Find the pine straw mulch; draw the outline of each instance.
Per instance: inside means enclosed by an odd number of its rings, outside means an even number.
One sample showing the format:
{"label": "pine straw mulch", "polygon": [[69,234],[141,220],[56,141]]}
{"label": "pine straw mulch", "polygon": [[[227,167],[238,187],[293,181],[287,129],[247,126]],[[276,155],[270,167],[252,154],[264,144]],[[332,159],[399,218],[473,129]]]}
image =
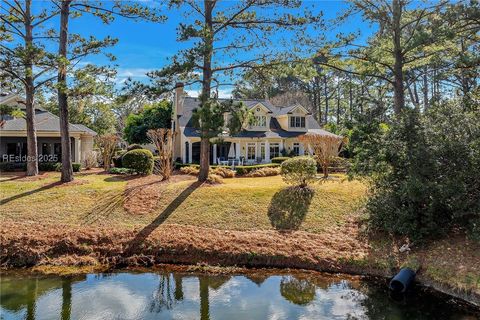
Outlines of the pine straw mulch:
{"label": "pine straw mulch", "polygon": [[148,266],[161,263],[194,264],[199,263],[283,268],[287,267],[339,272],[361,273],[352,261],[364,259],[368,252],[368,242],[362,240],[357,227],[351,222],[342,227],[334,228],[323,234],[316,234],[300,231],[286,233],[275,231],[229,231],[171,224],[166,224],[153,228],[148,226],[140,230],[125,230],[103,227],[71,227],[64,225],[43,225],[9,222],[5,221],[0,228],[0,238],[1,242],[0,263],[3,267],[21,267],[38,265],[89,264],[95,263],[115,266]]}

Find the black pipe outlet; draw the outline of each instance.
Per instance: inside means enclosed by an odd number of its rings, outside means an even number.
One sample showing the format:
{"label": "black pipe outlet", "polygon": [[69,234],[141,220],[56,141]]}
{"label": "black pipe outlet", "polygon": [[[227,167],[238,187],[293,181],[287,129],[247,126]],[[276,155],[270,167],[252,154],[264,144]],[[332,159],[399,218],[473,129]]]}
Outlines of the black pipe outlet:
{"label": "black pipe outlet", "polygon": [[406,291],[413,281],[415,277],[416,273],[415,271],[409,268],[404,268],[400,270],[400,271],[390,282],[389,286],[390,290],[396,293],[403,293]]}

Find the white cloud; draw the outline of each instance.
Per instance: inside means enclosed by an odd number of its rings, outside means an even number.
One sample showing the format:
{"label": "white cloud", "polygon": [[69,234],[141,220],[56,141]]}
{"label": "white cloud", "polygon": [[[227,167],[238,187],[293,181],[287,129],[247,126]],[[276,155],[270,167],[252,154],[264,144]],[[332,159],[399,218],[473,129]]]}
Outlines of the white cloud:
{"label": "white cloud", "polygon": [[[232,88],[227,88],[229,89],[222,89],[218,90],[219,99],[220,98],[231,98],[232,96]],[[191,97],[198,97],[200,94],[200,90],[198,90],[188,89],[184,91]]]}

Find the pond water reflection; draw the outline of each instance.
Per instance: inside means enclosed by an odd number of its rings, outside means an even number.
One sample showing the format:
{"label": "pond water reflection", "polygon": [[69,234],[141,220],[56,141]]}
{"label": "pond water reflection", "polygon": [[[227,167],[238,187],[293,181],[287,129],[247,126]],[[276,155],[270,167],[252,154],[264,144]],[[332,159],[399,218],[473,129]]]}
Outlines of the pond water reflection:
{"label": "pond water reflection", "polygon": [[32,276],[5,274],[1,277],[0,308],[1,319],[192,319],[397,319],[476,319],[476,316],[457,309],[445,301],[417,290],[410,295],[407,301],[399,303],[392,300],[383,286],[360,280],[317,274],[269,275],[261,273],[234,276],[163,272],[155,273],[141,273],[120,272],[116,273],[89,274],[78,276]]}

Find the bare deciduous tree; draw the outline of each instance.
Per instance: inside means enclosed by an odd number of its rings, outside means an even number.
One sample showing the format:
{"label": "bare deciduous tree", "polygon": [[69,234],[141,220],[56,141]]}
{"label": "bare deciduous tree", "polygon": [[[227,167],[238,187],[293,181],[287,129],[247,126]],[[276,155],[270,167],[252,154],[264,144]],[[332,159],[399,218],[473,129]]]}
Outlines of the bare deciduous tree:
{"label": "bare deciduous tree", "polygon": [[332,162],[338,155],[341,149],[342,143],[344,142],[344,138],[339,136],[331,135],[310,134],[306,134],[299,137],[299,140],[307,146],[313,151],[314,155],[313,155],[316,160],[321,166],[324,174],[324,178],[328,178],[328,168]]}
{"label": "bare deciduous tree", "polygon": [[96,137],[96,142],[100,150],[103,162],[103,167],[105,170],[109,170],[111,166],[112,159],[114,155],[115,149],[118,141],[118,137],[115,135],[104,135]]}
{"label": "bare deciduous tree", "polygon": [[165,128],[156,129],[148,130],[147,135],[150,140],[156,147],[159,153],[159,166],[158,171],[162,176],[162,180],[169,180],[172,174],[173,170],[173,163],[172,159],[174,143],[174,139],[175,133],[170,129]]}

